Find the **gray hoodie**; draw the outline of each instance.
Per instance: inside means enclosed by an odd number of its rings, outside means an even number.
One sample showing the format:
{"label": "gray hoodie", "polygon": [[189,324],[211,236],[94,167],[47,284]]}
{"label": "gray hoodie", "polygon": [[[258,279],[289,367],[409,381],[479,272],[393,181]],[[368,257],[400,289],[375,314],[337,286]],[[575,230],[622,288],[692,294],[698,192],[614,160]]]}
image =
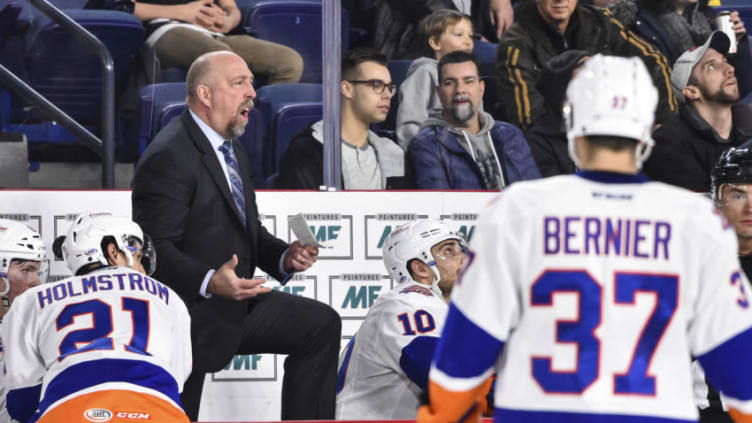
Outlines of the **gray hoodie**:
{"label": "gray hoodie", "polygon": [[[374,189],[381,190],[386,189],[386,177],[399,177],[404,176],[404,153],[391,139],[380,137],[369,129],[366,146],[356,147],[344,140],[341,152],[343,185],[345,189]],[[323,121],[318,121],[311,126],[313,138],[323,144]]]}
{"label": "gray hoodie", "polygon": [[409,142],[419,131],[421,125],[431,116],[440,116],[442,112],[442,106],[436,91],[438,80],[437,60],[427,57],[420,57],[412,62],[408,70],[407,77],[399,88],[399,104],[397,112],[396,134],[399,145],[406,151]]}
{"label": "gray hoodie", "polygon": [[501,163],[494,146],[490,131],[494,127],[495,121],[491,115],[483,111],[479,111],[480,130],[476,135],[470,132],[461,128],[453,126],[446,121],[443,115],[428,118],[421,127],[436,126],[447,128],[451,133],[455,134],[458,142],[470,155],[479,167],[485,183],[489,189],[502,189],[506,184],[501,167]]}

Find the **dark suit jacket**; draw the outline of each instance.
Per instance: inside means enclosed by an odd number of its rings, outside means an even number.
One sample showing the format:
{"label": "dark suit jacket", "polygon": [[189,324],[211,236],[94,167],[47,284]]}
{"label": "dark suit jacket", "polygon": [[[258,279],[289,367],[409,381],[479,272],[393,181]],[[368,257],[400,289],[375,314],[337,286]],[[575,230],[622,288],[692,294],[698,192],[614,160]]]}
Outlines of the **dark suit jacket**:
{"label": "dark suit jacket", "polygon": [[218,268],[236,253],[239,261],[235,271],[239,277],[252,277],[256,265],[279,281],[283,278],[279,271],[279,261],[288,245],[267,232],[258,219],[249,160],[244,148],[237,142],[233,143],[245,192],[247,226],[243,226],[231,196],[229,185],[210,143],[187,110],[179,117],[173,120],[159,132],[140,159],[136,168],[132,188],[133,218],[154,241],[157,254],[157,268],[154,276],[175,290],[188,306],[192,321],[193,371],[212,372],[222,369],[237,351],[240,340],[241,327],[249,306],[248,301],[235,301],[214,295],[208,300],[200,295],[200,286],[208,270]]}

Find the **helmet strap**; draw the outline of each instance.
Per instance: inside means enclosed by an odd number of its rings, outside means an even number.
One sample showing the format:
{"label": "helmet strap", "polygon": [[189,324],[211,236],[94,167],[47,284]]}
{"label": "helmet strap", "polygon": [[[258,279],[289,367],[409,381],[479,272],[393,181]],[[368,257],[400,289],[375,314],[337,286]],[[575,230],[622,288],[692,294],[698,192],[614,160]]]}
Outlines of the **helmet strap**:
{"label": "helmet strap", "polygon": [[576,145],[575,147],[576,142],[575,137],[569,134],[568,139],[568,154],[570,158],[574,163],[577,169],[581,169],[582,165],[580,160],[576,152]]}
{"label": "helmet strap", "polygon": [[10,282],[9,278],[6,273],[0,273],[0,282],[2,282],[3,286],[2,290],[0,292],[0,297],[5,298],[9,292],[10,290]]}
{"label": "helmet strap", "polygon": [[441,279],[439,270],[435,259],[430,263],[428,264],[435,276],[435,278],[432,283],[431,286],[432,291],[438,295],[443,299],[443,294],[439,286],[440,279]]}
{"label": "helmet strap", "polygon": [[652,143],[649,143],[642,141],[637,142],[635,158],[636,156],[636,167],[638,171],[642,168],[643,164],[651,154],[653,148]]}

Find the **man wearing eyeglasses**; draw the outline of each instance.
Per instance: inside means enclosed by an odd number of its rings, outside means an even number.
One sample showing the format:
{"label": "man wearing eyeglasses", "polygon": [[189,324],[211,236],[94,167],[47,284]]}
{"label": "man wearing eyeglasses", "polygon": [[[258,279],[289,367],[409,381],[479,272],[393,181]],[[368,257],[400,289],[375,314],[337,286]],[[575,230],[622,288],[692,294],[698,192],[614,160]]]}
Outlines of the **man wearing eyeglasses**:
{"label": "man wearing eyeglasses", "polygon": [[465,257],[465,241],[462,235],[449,229],[444,222],[433,220],[416,220],[396,228],[384,242],[383,251],[384,264],[396,285],[394,289],[380,296],[371,308],[357,333],[350,341],[340,356],[338,373],[336,418],[350,420],[393,419],[408,419],[416,413],[421,392],[427,388],[428,374],[434,350],[448,310],[448,298],[459,275]]}
{"label": "man wearing eyeglasses", "polygon": [[479,111],[485,86],[479,75],[477,62],[472,54],[462,51],[455,51],[444,56],[438,63],[438,81],[437,92],[443,108],[443,115],[439,117],[430,117],[424,123],[420,131],[411,141],[408,148],[408,159],[415,173],[415,187],[422,189],[474,189],[499,190],[516,181],[541,178],[528,145],[521,131],[513,125],[497,121],[488,113]]}
{"label": "man wearing eyeglasses", "polygon": [[[402,149],[390,139],[381,137],[368,129],[370,124],[384,121],[389,111],[391,99],[397,89],[386,66],[387,61],[385,56],[370,48],[360,48],[347,53],[342,60],[341,105],[341,127],[342,147],[341,151],[343,188],[358,190],[379,190],[405,187],[405,176],[404,155]],[[296,136],[282,156],[280,163],[280,171],[275,187],[291,189],[318,189],[323,183],[323,121],[318,121]]]}

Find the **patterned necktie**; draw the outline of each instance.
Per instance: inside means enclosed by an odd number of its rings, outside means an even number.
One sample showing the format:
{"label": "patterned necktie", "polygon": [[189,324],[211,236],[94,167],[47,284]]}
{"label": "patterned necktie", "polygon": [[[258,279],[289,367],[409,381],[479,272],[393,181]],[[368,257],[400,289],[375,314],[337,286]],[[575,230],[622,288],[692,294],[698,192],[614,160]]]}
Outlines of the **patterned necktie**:
{"label": "patterned necktie", "polygon": [[232,197],[239,212],[244,226],[246,224],[245,201],[242,180],[240,177],[239,169],[231,140],[226,140],[219,149],[223,153],[229,176]]}

